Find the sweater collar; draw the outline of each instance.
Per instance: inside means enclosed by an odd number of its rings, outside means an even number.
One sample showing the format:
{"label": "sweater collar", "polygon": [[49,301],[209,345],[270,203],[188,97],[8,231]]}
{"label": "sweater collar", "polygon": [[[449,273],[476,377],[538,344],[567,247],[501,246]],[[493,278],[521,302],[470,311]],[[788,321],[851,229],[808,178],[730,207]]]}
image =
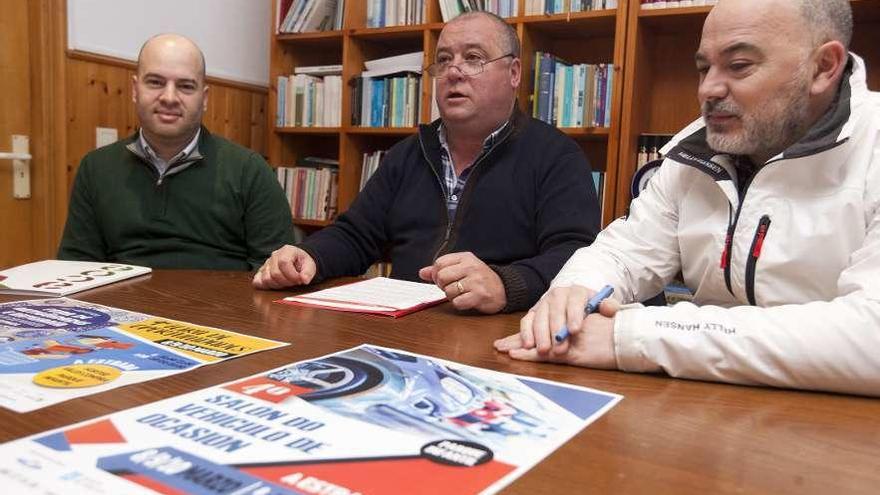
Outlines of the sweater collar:
{"label": "sweater collar", "polygon": [[142,129],[138,129],[130,138],[125,147],[132,153],[157,172],[160,181],[165,177],[176,174],[188,168],[194,164],[202,160],[204,156],[201,151],[206,147],[210,134],[204,126],[200,126],[195,136],[180,153],[168,161],[164,169],[158,165],[156,160],[162,161],[153,151],[143,136]]}
{"label": "sweater collar", "polygon": [[[437,170],[438,174],[443,172],[440,167],[441,159],[441,145],[439,136],[442,123],[442,119],[439,118],[428,124],[420,124],[419,127],[418,137],[424,152],[429,159],[430,165]],[[525,116],[515,105],[514,108],[506,123],[492,135],[492,148],[503,143],[512,135],[516,133],[523,127]]]}

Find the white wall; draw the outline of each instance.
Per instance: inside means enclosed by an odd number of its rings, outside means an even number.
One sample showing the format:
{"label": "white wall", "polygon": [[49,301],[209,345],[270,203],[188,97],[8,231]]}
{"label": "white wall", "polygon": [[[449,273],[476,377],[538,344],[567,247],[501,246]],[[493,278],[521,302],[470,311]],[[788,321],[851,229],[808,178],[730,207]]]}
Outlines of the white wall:
{"label": "white wall", "polygon": [[152,35],[168,32],[183,34],[196,42],[204,52],[209,75],[231,80],[266,86],[268,81],[268,65],[271,6],[267,0],[68,0],[68,48],[135,61],[139,50],[144,41]]}

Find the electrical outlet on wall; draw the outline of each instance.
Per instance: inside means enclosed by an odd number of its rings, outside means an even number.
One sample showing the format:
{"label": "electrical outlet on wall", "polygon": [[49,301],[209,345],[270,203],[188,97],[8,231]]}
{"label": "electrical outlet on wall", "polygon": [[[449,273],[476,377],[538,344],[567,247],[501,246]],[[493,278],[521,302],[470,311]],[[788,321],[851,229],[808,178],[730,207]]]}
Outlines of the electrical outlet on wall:
{"label": "electrical outlet on wall", "polygon": [[96,127],[96,149],[113,143],[118,140],[118,132],[116,128],[110,128]]}

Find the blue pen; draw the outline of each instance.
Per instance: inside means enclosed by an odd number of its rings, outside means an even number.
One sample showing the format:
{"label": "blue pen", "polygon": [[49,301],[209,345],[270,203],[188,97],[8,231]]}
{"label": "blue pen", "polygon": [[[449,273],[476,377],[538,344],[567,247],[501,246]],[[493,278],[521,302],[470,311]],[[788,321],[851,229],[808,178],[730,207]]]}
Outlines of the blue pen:
{"label": "blue pen", "polygon": [[[585,317],[588,315],[597,311],[602,301],[606,299],[614,292],[614,288],[610,285],[606,285],[591,298],[588,300],[584,310]],[[554,338],[557,343],[560,343],[569,337],[570,332],[567,326],[563,326],[556,334]]]}

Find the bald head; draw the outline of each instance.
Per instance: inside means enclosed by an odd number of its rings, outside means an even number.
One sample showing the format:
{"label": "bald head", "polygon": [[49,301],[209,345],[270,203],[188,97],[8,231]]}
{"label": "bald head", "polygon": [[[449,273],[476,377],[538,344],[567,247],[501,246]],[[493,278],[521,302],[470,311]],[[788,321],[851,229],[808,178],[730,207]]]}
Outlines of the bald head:
{"label": "bald head", "polygon": [[792,42],[803,42],[810,49],[830,41],[838,41],[847,49],[852,38],[853,24],[851,7],[849,0],[720,0],[710,13],[706,24],[735,15],[749,13],[750,17],[757,19],[774,19],[780,23],[779,28],[788,31],[797,37],[790,38]]}
{"label": "bald head", "polygon": [[798,0],[802,17],[814,34],[814,43],[818,45],[830,41],[839,41],[848,49],[852,37],[853,23],[851,6],[849,0]]}
{"label": "bald head", "polygon": [[148,39],[142,46],[138,55],[138,74],[142,75],[146,59],[157,57],[163,58],[172,57],[179,59],[185,63],[189,60],[197,70],[202,82],[204,81],[206,73],[206,66],[203,53],[193,41],[181,35],[171,33],[155,35]]}

